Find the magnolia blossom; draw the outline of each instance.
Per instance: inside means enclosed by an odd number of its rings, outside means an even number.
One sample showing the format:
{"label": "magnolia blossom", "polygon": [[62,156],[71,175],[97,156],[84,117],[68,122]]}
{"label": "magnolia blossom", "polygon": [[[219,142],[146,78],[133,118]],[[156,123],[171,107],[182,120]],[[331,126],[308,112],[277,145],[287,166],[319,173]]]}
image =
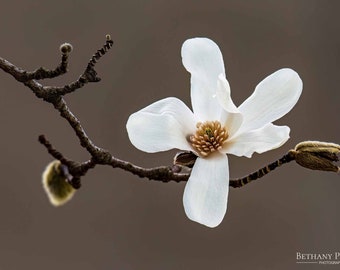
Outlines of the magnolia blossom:
{"label": "magnolia blossom", "polygon": [[286,68],[278,70],[259,83],[252,95],[236,108],[230,96],[230,87],[226,77],[222,55],[219,48],[212,40],[205,38],[194,38],[185,41],[181,50],[183,65],[191,75],[191,93],[192,111],[179,99],[171,97],[160,100],[131,115],[128,120],[127,125],[128,136],[135,147],[143,151],[151,153],[170,150],[175,148],[194,152],[198,157],[193,167],[184,191],[183,201],[185,212],[189,219],[210,227],[215,227],[220,224],[226,212],[229,186],[229,171],[227,154],[250,157],[254,152],[262,153],[280,146],[288,140],[290,129],[286,126],[278,126],[271,123],[290,111],[299,99],[302,89],[302,82],[298,74],[291,69]]}

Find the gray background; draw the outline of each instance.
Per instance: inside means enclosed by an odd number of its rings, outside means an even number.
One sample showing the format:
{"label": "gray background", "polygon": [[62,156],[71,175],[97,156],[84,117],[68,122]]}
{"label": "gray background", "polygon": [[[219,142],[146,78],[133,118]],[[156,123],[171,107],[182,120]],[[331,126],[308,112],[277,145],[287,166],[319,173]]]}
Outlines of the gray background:
{"label": "gray background", "polygon": [[[70,203],[60,208],[50,206],[41,185],[41,173],[51,158],[37,140],[38,135],[45,134],[59,150],[72,159],[83,161],[89,156],[80,146],[72,130],[50,105],[36,98],[29,90],[1,70],[0,101],[0,172],[0,269],[293,269],[325,269],[331,266],[296,264],[296,252],[321,253],[340,251],[339,174],[309,171],[291,163],[274,172],[257,182],[230,192],[227,215],[221,225],[213,230],[190,221],[186,218],[182,204],[184,184],[151,182],[117,169],[98,167],[83,178],[83,186]],[[170,164],[175,152],[148,154],[139,151],[130,144],[125,128],[126,120],[130,114],[161,98],[176,96],[190,105],[189,75],[181,65],[180,48],[185,39],[197,36],[210,37],[218,43],[222,51],[234,101],[239,104],[250,95],[258,82],[279,68],[291,67],[299,73],[304,83],[304,89],[298,104],[291,112],[275,123],[291,126],[291,138],[282,148],[260,155],[255,154],[253,159],[230,157],[231,177],[242,176],[278,158],[300,141],[314,139],[339,143],[340,1],[178,1],[155,0],[135,1],[12,1],[1,1],[0,31],[1,35],[0,55],[25,69],[32,70],[40,66],[53,67],[59,62],[59,44],[69,41],[75,47],[70,59],[70,72],[61,78],[43,83],[61,86],[79,77],[93,52],[105,42],[105,34],[110,33],[115,41],[114,49],[96,67],[103,82],[89,85],[66,98],[71,109],[78,117],[94,142],[119,157],[147,167]]]}

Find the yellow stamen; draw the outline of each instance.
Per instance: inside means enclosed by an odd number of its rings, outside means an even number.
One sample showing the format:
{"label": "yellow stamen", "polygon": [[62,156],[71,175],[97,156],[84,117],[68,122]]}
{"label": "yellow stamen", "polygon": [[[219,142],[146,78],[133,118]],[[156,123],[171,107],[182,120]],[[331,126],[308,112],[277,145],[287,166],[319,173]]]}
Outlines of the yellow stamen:
{"label": "yellow stamen", "polygon": [[199,122],[196,125],[197,129],[195,134],[190,136],[189,139],[190,142],[194,148],[201,156],[205,157],[213,152],[222,148],[222,146],[226,141],[228,137],[228,133],[225,127],[223,127],[219,121],[207,121],[203,123]]}

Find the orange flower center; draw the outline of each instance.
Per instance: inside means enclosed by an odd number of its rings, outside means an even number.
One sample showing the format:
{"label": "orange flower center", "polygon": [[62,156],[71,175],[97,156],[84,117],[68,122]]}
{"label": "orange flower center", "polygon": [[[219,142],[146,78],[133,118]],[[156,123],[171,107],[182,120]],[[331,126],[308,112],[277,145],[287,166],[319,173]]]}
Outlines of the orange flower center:
{"label": "orange flower center", "polygon": [[223,144],[225,143],[228,137],[228,133],[225,127],[223,127],[219,121],[207,121],[203,123],[199,122],[196,125],[197,129],[195,134],[190,136],[189,139],[190,143],[199,154],[205,157],[214,152],[221,149]]}

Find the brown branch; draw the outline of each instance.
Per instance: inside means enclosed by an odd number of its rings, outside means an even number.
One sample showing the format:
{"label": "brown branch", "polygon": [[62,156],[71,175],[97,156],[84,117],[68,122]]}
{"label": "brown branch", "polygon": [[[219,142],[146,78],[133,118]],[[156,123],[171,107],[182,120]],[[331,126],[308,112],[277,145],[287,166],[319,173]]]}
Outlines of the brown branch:
{"label": "brown branch", "polygon": [[[111,156],[111,159],[105,159],[100,162],[97,161],[101,159],[101,154],[107,154],[107,152],[100,152],[104,150],[100,150],[92,155],[92,159],[83,163],[78,163],[65,158],[59,151],[58,152],[42,134],[39,138],[39,142],[45,146],[50,154],[56,159],[60,160],[62,164],[67,166],[70,173],[77,181],[77,185],[78,185],[80,177],[86,174],[88,170],[94,168],[97,164],[108,165],[114,168],[119,168],[143,178],[147,178],[150,180],[160,181],[166,183],[171,181],[180,182],[184,182],[188,180],[190,176],[190,173],[180,173],[175,170],[173,166],[163,166],[151,168],[146,168],[140,167],[129,162]],[[280,166],[294,160],[294,155],[290,152],[289,152],[278,160],[247,176],[237,179],[230,179],[229,186],[235,188],[241,187],[257,179],[262,177]],[[73,186],[75,186],[74,182],[70,181]]]}
{"label": "brown branch", "polygon": [[258,170],[242,178],[229,180],[233,183],[233,187],[237,187],[238,188],[243,186],[251,182],[260,178],[279,167],[284,164],[286,164],[290,162],[291,161],[295,160],[295,156],[293,155],[291,151],[290,151],[281,158]]}
{"label": "brown branch", "polygon": [[67,120],[79,139],[81,146],[85,148],[98,163],[98,164],[102,164],[105,160],[111,160],[111,156],[107,151],[96,146],[89,138],[82,127],[79,120],[75,117],[67,106],[66,102],[61,98],[53,103],[54,107],[59,111],[61,116]]}
{"label": "brown branch", "polygon": [[[70,125],[78,138],[82,147],[85,148],[90,155],[90,159],[84,162],[80,163],[64,157],[62,153],[55,149],[52,145],[43,135],[39,136],[39,142],[44,145],[51,156],[60,161],[63,165],[62,169],[65,176],[75,189],[80,187],[80,178],[97,165],[107,165],[113,168],[119,168],[143,178],[164,182],[183,182],[189,179],[190,173],[181,173],[181,168],[184,166],[188,168],[192,167],[197,157],[189,152],[182,152],[175,156],[175,161],[173,166],[164,166],[152,168],[143,168],[126,161],[116,158],[106,150],[95,145],[87,135],[80,122],[67,106],[63,96],[83,87],[87,83],[101,81],[94,68],[99,59],[113,46],[113,42],[110,36],[106,35],[106,44],[92,56],[84,72],[78,80],[62,87],[48,86],[44,86],[37,81],[38,80],[57,77],[67,72],[69,54],[72,50],[72,46],[66,43],[60,46],[60,50],[62,54],[61,63],[53,70],[49,70],[41,67],[32,72],[28,72],[16,66],[4,59],[0,57],[0,68],[11,75],[18,81],[29,87],[36,96],[51,104]],[[257,179],[262,177],[278,167],[295,159],[299,165],[312,169],[332,171],[340,171],[339,167],[333,164],[334,161],[338,161],[338,155],[340,151],[340,146],[334,144],[315,142],[305,142],[298,145],[295,149],[290,151],[280,159],[257,171],[242,178],[230,180],[230,186],[236,188],[241,187]]]}
{"label": "brown branch", "polygon": [[[49,78],[53,78],[61,75],[67,72],[67,66],[68,56],[71,51],[72,46],[68,44],[63,44],[60,48],[62,55],[62,61],[56,69],[52,70],[48,70],[42,67],[39,68],[32,72],[28,72],[14,65],[8,61],[0,57],[0,68],[14,77],[18,81],[23,83],[32,90],[35,95],[39,98],[41,98],[48,102],[53,104],[59,100],[63,96],[83,87],[86,84],[90,82],[96,82],[101,81],[95,70],[95,65],[100,58],[102,56],[113,46],[113,42],[110,36],[107,34],[106,42],[101,49],[100,49],[93,55],[84,72],[79,78],[78,80],[62,87],[43,86],[35,80]],[[69,49],[65,49],[65,47],[69,47]]]}
{"label": "brown branch", "polygon": [[41,67],[32,72],[28,72],[14,65],[8,61],[4,59],[0,58],[0,68],[6,72],[12,75],[17,81],[21,82],[25,82],[33,80],[37,80],[49,78],[54,78],[59,76],[67,72],[68,62],[68,58],[69,54],[72,50],[72,46],[69,44],[63,44],[60,48],[62,55],[61,59],[61,63],[53,70],[49,70],[43,67]]}

